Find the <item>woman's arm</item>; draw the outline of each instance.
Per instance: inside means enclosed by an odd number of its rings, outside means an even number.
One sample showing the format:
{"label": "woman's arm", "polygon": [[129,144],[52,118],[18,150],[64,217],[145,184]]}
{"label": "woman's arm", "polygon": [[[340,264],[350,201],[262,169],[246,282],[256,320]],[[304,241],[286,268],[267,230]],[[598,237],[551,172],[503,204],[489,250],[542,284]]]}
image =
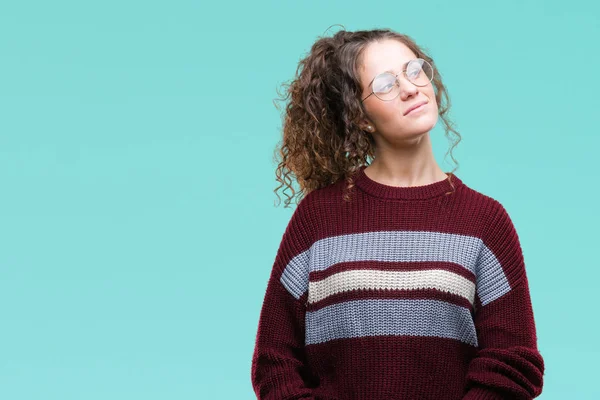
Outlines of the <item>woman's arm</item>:
{"label": "woman's arm", "polygon": [[543,385],[544,361],[537,347],[536,329],[522,250],[517,233],[509,216],[505,209],[499,202],[494,201],[494,212],[483,239],[483,245],[477,266],[477,306],[474,320],[477,332],[479,348],[477,355],[470,363],[467,376],[467,386],[464,400],[498,400],[502,399],[529,400],[540,395]]}
{"label": "woman's arm", "polygon": [[313,399],[311,388],[307,386],[305,379],[306,368],[304,354],[305,330],[305,294],[302,289],[308,280],[308,256],[313,237],[308,215],[307,196],[299,203],[287,226],[278,250],[268,283],[261,311],[252,362],[251,376],[252,384],[258,400]]}

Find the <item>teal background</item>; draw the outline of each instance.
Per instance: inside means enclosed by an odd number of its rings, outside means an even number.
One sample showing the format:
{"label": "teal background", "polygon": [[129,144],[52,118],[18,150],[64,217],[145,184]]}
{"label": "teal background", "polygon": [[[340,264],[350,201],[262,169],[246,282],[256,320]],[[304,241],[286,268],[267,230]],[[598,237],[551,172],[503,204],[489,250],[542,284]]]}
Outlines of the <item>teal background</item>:
{"label": "teal background", "polygon": [[[112,1],[97,2],[43,1],[2,2],[0,9],[0,313],[0,399],[253,399],[250,366],[259,313],[277,247],[293,209],[276,206],[273,149],[280,136],[281,119],[273,103],[278,85],[292,78],[298,62],[330,25],[341,24],[348,30],[390,28],[410,35],[431,53],[441,71],[452,102],[451,116],[463,138],[453,154],[460,164],[456,173],[471,187],[499,200],[507,209],[519,233],[527,266],[541,352],[547,365],[542,399],[600,399],[598,383],[598,278],[598,174],[595,163],[600,143],[598,125],[600,11],[597,1],[447,1],[409,2],[293,1],[230,2],[176,1]],[[454,168],[440,121],[431,133],[437,160],[446,172]]]}

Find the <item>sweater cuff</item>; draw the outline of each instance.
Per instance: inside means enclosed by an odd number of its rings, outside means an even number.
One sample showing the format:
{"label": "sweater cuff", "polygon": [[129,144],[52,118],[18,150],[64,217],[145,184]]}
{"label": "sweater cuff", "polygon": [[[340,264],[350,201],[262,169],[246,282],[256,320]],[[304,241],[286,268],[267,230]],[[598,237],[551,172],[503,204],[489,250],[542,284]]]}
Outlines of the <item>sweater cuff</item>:
{"label": "sweater cuff", "polygon": [[483,388],[476,387],[472,388],[464,395],[463,400],[505,400],[504,396],[496,392],[485,389]]}

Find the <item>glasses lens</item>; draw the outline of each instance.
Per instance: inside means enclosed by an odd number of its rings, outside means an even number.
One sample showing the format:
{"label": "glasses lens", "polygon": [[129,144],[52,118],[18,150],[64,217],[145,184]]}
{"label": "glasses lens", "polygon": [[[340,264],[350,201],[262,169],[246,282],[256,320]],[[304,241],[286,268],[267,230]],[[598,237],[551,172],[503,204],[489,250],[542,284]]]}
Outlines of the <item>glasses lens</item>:
{"label": "glasses lens", "polygon": [[433,76],[433,69],[429,63],[426,60],[418,58],[419,59],[412,60],[407,66],[406,71],[406,75],[409,80],[414,84],[418,86],[425,86],[432,80]]}
{"label": "glasses lens", "polygon": [[[433,68],[425,59],[418,58],[409,62],[406,68],[406,78],[416,86],[425,86],[433,79]],[[395,75],[387,72],[377,76],[373,82],[373,91],[377,97],[383,100],[393,100],[399,93],[399,83],[396,79]]]}
{"label": "glasses lens", "polygon": [[388,73],[383,73],[378,75],[373,82],[373,91],[377,97],[383,100],[390,100],[394,98],[399,92],[399,87],[397,83],[395,75]]}

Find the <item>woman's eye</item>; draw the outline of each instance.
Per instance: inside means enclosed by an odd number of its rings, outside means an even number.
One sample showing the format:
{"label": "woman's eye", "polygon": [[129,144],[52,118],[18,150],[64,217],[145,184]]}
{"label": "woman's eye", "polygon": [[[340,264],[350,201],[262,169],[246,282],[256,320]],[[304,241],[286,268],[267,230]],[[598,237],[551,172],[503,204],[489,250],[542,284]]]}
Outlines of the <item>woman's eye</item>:
{"label": "woman's eye", "polygon": [[414,69],[410,71],[408,71],[409,76],[413,76],[413,77],[418,75],[419,74],[421,70],[419,69]]}
{"label": "woman's eye", "polygon": [[376,92],[381,93],[386,93],[392,90],[393,86],[393,84],[387,84],[385,85],[380,87]]}

